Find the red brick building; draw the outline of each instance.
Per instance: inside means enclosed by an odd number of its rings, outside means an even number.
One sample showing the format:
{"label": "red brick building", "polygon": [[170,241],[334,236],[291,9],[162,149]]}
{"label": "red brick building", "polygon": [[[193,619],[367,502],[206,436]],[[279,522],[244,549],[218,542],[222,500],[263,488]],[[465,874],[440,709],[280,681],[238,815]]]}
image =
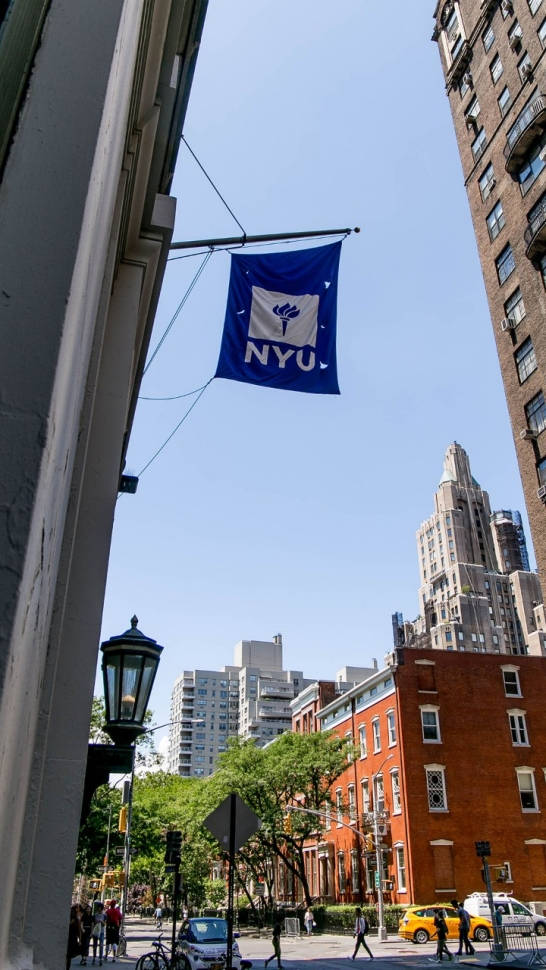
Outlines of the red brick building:
{"label": "red brick building", "polygon": [[[384,901],[403,903],[448,900],[483,888],[474,841],[490,841],[493,887],[529,901],[546,901],[546,714],[544,702],[546,659],[541,657],[406,648],[394,651],[387,666],[314,713],[317,729],[329,729],[353,739],[359,754],[332,787],[332,817],[325,830],[306,848],[308,877],[312,896],[321,900],[353,903],[375,901],[376,849],[364,840],[371,831],[369,813],[386,811],[388,818],[379,822],[383,864],[382,881]],[[302,713],[294,702],[294,728]],[[345,826],[353,825],[360,837]]]}

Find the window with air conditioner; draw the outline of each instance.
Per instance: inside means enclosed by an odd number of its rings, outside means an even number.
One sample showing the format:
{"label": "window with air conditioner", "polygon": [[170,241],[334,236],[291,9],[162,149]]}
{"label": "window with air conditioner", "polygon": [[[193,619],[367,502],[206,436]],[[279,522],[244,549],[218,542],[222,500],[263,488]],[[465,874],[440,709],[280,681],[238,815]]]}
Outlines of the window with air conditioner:
{"label": "window with air conditioner", "polygon": [[520,287],[518,286],[504,304],[504,309],[506,317],[512,324],[517,326],[524,318],[526,314],[524,302]]}
{"label": "window with air conditioner", "polygon": [[538,810],[536,791],[534,776],[534,769],[526,767],[516,768],[517,783],[518,787],[522,812],[534,812]]}
{"label": "window with air conditioner", "polygon": [[521,82],[524,83],[527,79],[532,71],[532,63],[529,55],[526,51],[521,59],[518,63],[518,72]]}

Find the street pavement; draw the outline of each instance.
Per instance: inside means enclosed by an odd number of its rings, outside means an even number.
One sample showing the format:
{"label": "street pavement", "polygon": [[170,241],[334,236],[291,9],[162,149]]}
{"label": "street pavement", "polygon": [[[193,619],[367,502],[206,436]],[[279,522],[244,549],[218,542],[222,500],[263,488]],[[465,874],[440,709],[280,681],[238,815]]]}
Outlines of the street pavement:
{"label": "street pavement", "polygon": [[[347,970],[354,947],[354,941],[350,935],[314,934],[309,937],[305,934],[297,938],[283,935],[281,939],[282,967],[289,970]],[[381,970],[404,967],[431,970],[431,961],[437,949],[434,942],[418,945],[399,939],[396,934],[391,934],[386,942],[379,942],[373,933],[366,938],[375,961],[380,961]],[[134,970],[135,963],[141,954],[153,950],[152,941],[158,937],[153,921],[130,917],[126,920],[127,954],[117,960],[118,970]],[[259,936],[256,931],[242,933],[239,939],[239,945],[242,957],[252,961],[254,970],[264,970],[264,960],[272,954],[270,931],[264,929]],[[453,962],[463,964],[469,968],[486,966],[489,960],[490,948],[487,944],[474,944],[476,951],[475,956],[459,958],[455,956]],[[162,933],[162,941],[170,946],[172,925],[164,921]],[[361,947],[354,964],[369,962],[369,957]],[[448,946],[453,955],[458,942],[453,940]],[[77,958],[72,963],[73,970],[80,964]],[[271,961],[270,970],[276,970],[276,961]]]}

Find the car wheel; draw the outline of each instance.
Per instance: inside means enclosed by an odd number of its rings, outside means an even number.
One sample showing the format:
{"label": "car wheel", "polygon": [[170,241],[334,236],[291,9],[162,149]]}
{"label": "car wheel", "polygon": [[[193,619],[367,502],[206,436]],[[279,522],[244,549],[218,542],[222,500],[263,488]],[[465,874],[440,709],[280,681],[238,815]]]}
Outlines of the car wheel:
{"label": "car wheel", "polygon": [[474,940],[478,942],[486,942],[490,936],[489,931],[487,927],[482,925],[477,927],[474,932]]}
{"label": "car wheel", "polygon": [[419,944],[425,944],[429,939],[429,934],[426,929],[421,928],[416,930],[414,934],[414,941]]}
{"label": "car wheel", "polygon": [[546,934],[546,923],[540,922],[539,922],[535,924],[535,931],[538,936],[545,936]]}

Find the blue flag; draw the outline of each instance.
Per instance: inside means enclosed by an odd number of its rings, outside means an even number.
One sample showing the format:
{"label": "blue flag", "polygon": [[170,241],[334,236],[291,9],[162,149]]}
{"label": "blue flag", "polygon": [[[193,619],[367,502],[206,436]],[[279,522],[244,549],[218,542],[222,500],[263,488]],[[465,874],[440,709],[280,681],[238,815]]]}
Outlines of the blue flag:
{"label": "blue flag", "polygon": [[307,250],[263,255],[233,254],[225,319],[220,355],[215,376],[272,387],[316,393],[339,394],[336,358],[336,330],[337,284],[341,242]]}

